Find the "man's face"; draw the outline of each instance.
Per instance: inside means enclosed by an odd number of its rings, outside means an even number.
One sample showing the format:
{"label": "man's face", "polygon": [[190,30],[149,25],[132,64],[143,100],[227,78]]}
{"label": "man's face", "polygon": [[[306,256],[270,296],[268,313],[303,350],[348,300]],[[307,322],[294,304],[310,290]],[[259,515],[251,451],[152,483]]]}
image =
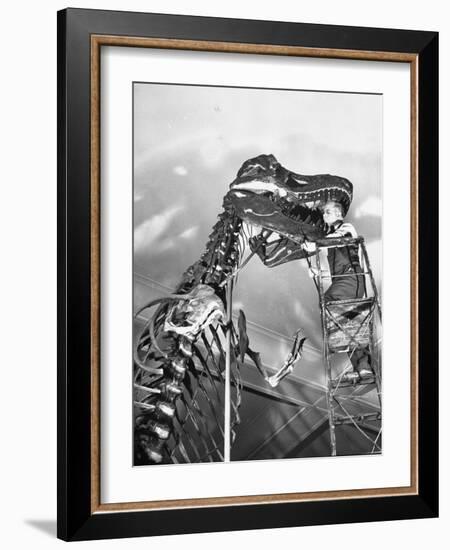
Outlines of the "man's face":
{"label": "man's face", "polygon": [[338,220],[342,219],[341,209],[339,205],[334,202],[329,202],[325,204],[323,211],[323,218],[326,224],[332,225]]}

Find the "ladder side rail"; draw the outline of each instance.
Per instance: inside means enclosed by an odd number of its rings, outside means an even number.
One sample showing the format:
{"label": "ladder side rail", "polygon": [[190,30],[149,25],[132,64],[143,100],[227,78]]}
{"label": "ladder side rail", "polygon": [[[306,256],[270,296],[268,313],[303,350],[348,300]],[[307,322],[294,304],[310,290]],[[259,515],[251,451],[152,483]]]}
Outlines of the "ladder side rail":
{"label": "ladder side rail", "polygon": [[365,244],[363,239],[360,244],[362,251],[365,263],[367,268],[371,283],[373,294],[374,292],[374,297],[377,307],[380,319],[380,323],[382,321],[382,317],[381,306],[378,293],[377,287],[374,279],[372,270]]}
{"label": "ladder side rail", "polygon": [[320,257],[320,248],[317,248],[315,255],[316,267],[318,275],[317,287],[318,291],[321,314],[321,318],[323,338],[323,345],[325,364],[326,386],[327,387],[326,396],[329,420],[331,455],[335,457],[337,452],[336,445],[336,441],[334,415],[334,406],[331,397],[332,383],[331,368],[328,345],[328,333],[326,325],[326,311],[324,291],[323,286],[323,282]]}
{"label": "ladder side rail", "polygon": [[[375,344],[374,317],[370,321],[370,355],[375,364],[372,365],[375,375],[375,382],[380,409],[380,413],[382,410],[382,380],[381,376],[380,353],[377,345],[375,350]],[[382,320],[381,307],[377,287],[374,279],[372,270],[364,240],[362,240],[360,244],[364,260],[370,278],[373,294],[374,292],[374,300],[376,304],[381,324]],[[381,426],[380,428],[380,434],[381,432]]]}
{"label": "ladder side rail", "polygon": [[372,359],[372,366],[375,376],[375,386],[378,400],[380,415],[380,424],[378,433],[373,443],[371,454],[376,453],[376,449],[380,447],[377,444],[378,440],[382,434],[383,423],[382,416],[382,392],[381,379],[380,352],[377,345],[375,349],[375,346],[374,315],[370,320],[370,331],[369,348],[370,356]]}
{"label": "ladder side rail", "polygon": [[370,356],[372,359],[372,368],[374,372],[375,376],[375,381],[376,387],[380,410],[381,412],[382,406],[382,400],[381,375],[381,371],[379,357],[379,352],[378,348],[379,347],[375,348],[374,320],[374,319],[372,318],[370,322],[370,331],[369,348]]}

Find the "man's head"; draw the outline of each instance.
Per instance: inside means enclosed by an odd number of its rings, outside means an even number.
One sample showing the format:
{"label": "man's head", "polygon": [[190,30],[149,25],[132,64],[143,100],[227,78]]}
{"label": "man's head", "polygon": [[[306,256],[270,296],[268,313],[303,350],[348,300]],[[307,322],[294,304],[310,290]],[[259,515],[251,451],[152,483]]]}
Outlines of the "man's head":
{"label": "man's head", "polygon": [[344,215],[344,210],[342,204],[338,202],[334,201],[329,201],[324,204],[323,210],[323,218],[325,223],[329,225],[333,225],[337,221],[343,219]]}

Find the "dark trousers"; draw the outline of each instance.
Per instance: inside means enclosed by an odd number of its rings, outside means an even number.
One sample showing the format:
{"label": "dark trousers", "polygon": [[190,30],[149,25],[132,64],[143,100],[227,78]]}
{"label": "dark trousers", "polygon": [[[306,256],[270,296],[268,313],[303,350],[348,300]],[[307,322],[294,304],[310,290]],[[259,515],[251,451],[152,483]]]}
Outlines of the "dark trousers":
{"label": "dark trousers", "polygon": [[[365,294],[365,282],[364,275],[349,275],[352,273],[358,273],[361,271],[359,267],[354,268],[350,266],[344,273],[342,277],[333,275],[332,283],[325,293],[325,302],[341,300],[363,298]],[[363,368],[370,368],[371,363],[369,347],[354,349],[349,355],[349,357],[354,369],[358,371]]]}

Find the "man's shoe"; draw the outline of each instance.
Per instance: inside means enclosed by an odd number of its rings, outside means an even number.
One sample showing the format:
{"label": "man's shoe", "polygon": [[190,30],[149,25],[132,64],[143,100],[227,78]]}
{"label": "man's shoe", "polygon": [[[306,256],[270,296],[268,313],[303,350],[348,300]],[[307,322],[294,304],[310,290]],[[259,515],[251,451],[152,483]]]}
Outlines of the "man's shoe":
{"label": "man's shoe", "polygon": [[344,374],[343,374],[340,380],[345,383],[356,383],[359,379],[360,377],[357,371],[351,371]]}
{"label": "man's shoe", "polygon": [[361,380],[366,380],[374,377],[374,373],[372,369],[369,367],[365,367],[358,369],[358,371],[357,371]]}

